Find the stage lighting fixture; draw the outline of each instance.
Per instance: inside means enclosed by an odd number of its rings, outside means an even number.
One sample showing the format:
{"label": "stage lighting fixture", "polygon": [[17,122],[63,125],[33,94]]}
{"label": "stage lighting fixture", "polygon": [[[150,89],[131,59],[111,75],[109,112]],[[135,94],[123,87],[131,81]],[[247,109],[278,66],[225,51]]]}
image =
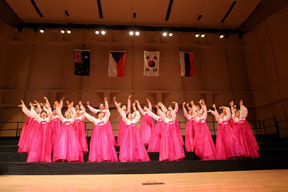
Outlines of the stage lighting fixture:
{"label": "stage lighting fixture", "polygon": [[173,33],[170,32],[169,35],[170,37],[173,36]]}
{"label": "stage lighting fixture", "polygon": [[139,30],[138,32],[137,30],[135,33],[136,36],[139,36],[140,34]]}
{"label": "stage lighting fixture", "polygon": [[106,33],[106,31],[102,30],[101,33],[103,35],[107,34]]}
{"label": "stage lighting fixture", "polygon": [[65,32],[65,30],[63,29],[60,31],[63,35]]}
{"label": "stage lighting fixture", "polygon": [[129,33],[130,36],[133,36],[134,34],[133,30],[132,32],[131,30]]}
{"label": "stage lighting fixture", "polygon": [[96,36],[97,35],[100,33],[97,29],[95,32]]}
{"label": "stage lighting fixture", "polygon": [[229,34],[225,34],[225,38],[229,38]]}
{"label": "stage lighting fixture", "polygon": [[197,39],[199,37],[199,33],[196,33],[195,36]]}
{"label": "stage lighting fixture", "polygon": [[167,32],[163,32],[162,36],[163,35],[165,38],[167,36]]}
{"label": "stage lighting fixture", "polygon": [[45,32],[44,29],[40,29],[40,31],[39,29],[40,33],[44,33]]}
{"label": "stage lighting fixture", "polygon": [[225,35],[221,34],[219,36],[221,39],[225,37],[223,36]]}
{"label": "stage lighting fixture", "polygon": [[69,28],[67,31],[68,34],[71,34],[72,32]]}
{"label": "stage lighting fixture", "polygon": [[38,28],[33,28],[33,32],[36,33],[38,32]]}
{"label": "stage lighting fixture", "polygon": [[204,38],[205,36],[205,34],[203,32],[201,35],[201,38]]}

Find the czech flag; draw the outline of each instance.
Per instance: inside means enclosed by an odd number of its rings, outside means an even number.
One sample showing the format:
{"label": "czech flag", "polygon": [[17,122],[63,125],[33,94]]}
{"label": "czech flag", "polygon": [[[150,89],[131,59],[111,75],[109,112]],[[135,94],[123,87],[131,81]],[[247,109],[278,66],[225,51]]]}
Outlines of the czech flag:
{"label": "czech flag", "polygon": [[109,61],[108,76],[117,77],[124,77],[125,73],[125,62],[126,52],[124,51],[110,51],[109,54]]}
{"label": "czech flag", "polygon": [[193,52],[179,52],[180,58],[181,72],[181,76],[189,77],[193,77],[194,75],[194,56]]}

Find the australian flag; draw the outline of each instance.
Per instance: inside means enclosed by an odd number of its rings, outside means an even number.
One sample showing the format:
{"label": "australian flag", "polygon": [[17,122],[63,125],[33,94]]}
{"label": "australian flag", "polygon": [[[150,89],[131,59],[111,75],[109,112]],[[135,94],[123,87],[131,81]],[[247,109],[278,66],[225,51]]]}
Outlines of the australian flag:
{"label": "australian flag", "polygon": [[75,75],[84,76],[89,76],[90,74],[90,50],[84,50],[74,49],[74,61],[75,69],[74,73]]}

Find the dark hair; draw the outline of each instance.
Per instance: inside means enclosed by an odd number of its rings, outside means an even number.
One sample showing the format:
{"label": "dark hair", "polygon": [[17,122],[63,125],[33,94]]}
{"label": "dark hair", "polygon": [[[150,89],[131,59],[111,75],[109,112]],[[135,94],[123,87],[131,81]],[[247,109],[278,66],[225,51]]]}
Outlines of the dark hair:
{"label": "dark hair", "polygon": [[129,112],[126,114],[126,118],[128,118],[128,115],[133,113]]}
{"label": "dark hair", "polygon": [[42,113],[46,113],[47,115],[47,112],[45,111],[41,111],[40,115],[42,115]]}

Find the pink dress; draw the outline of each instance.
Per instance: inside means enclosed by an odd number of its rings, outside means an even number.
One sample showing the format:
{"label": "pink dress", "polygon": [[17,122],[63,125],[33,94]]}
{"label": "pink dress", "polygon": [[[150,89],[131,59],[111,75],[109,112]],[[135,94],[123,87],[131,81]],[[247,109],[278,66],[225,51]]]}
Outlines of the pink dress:
{"label": "pink dress", "polygon": [[150,161],[150,159],[143,143],[138,129],[136,125],[140,118],[140,114],[137,110],[136,115],[136,117],[131,121],[126,118],[124,113],[123,115],[122,113],[122,118],[126,125],[126,130],[123,135],[122,141],[120,148],[120,154],[119,159],[121,162],[142,161]]}
{"label": "pink dress", "polygon": [[28,154],[27,162],[51,162],[51,144],[50,129],[50,125],[49,123],[50,119],[46,118],[47,119],[43,119],[39,117],[34,117],[38,119],[39,125],[36,130],[35,136],[34,138]]}
{"label": "pink dress", "polygon": [[[118,107],[118,103],[116,102],[115,101],[115,106],[116,106],[119,113],[121,117],[120,121],[119,122],[118,134],[117,139],[117,145],[120,146],[121,146],[122,142],[122,138],[126,131],[126,126],[125,122],[124,122],[122,117],[124,113],[126,115],[127,112],[124,112],[123,110]],[[131,102],[128,98],[127,110],[130,111],[131,109]]]}
{"label": "pink dress", "polygon": [[238,139],[236,138],[230,125],[231,114],[230,109],[226,107],[227,116],[226,114],[222,120],[219,115],[217,111],[211,113],[215,116],[218,123],[218,130],[216,142],[216,150],[218,155],[218,159],[227,159],[237,157],[244,156],[244,153],[240,144],[239,143]]}
{"label": "pink dress", "polygon": [[[29,126],[31,126],[31,122],[33,121],[33,118],[28,117],[24,124],[22,128],[21,133],[19,140],[18,145],[20,148],[25,142],[25,140],[24,139],[27,134],[27,130],[31,129],[30,128]],[[22,151],[17,151],[20,152]]]}
{"label": "pink dress", "polygon": [[85,117],[86,116],[82,115],[78,117],[77,116],[73,124],[74,129],[80,144],[84,153],[87,153],[88,151],[88,147],[86,135],[85,123],[84,121]]}
{"label": "pink dress", "polygon": [[155,125],[150,138],[148,149],[147,151],[150,152],[158,152],[160,151],[160,147],[161,139],[162,130],[164,127],[164,123],[161,117],[159,116],[158,116],[149,110],[148,113],[148,115],[152,117],[153,119],[157,121],[156,125]]}
{"label": "pink dress", "polygon": [[174,111],[171,112],[172,117],[171,118],[167,118],[164,114],[164,113],[160,111],[159,114],[163,120],[164,124],[161,135],[160,149],[159,154],[159,161],[169,161],[180,160],[184,159],[185,156],[183,146],[176,133],[176,127],[175,129],[176,123],[176,115]]}
{"label": "pink dress", "polygon": [[185,129],[185,148],[187,152],[193,152],[194,150],[194,135],[195,127],[196,125],[194,119],[193,121],[193,116],[189,115],[186,110],[184,106],[183,111],[184,109],[184,116],[186,117],[187,121]]}
{"label": "pink dress", "polygon": [[[148,145],[150,140],[152,130],[154,129],[154,125],[153,118],[149,116],[147,112],[144,111],[141,107],[139,103],[137,103],[138,108],[141,114],[143,115],[142,118],[140,129],[140,134],[142,138],[144,145]],[[150,102],[147,104],[149,105],[149,109],[150,111],[152,110],[152,106]]]}
{"label": "pink dress", "polygon": [[53,153],[54,151],[56,140],[58,136],[61,131],[61,122],[59,118],[58,119],[58,115],[54,116],[53,116],[51,121],[50,122],[51,138],[51,149]]}
{"label": "pink dress", "polygon": [[107,113],[103,119],[101,120],[95,118],[86,113],[85,112],[85,116],[87,119],[95,124],[92,134],[90,142],[89,162],[117,162],[118,160],[117,154],[114,145],[113,141],[110,136],[108,131],[110,127],[108,125],[110,114],[109,110],[108,109]]}
{"label": "pink dress", "polygon": [[[194,145],[195,153],[200,159],[205,160],[214,160],[218,159],[218,158],[215,146],[213,141],[211,135],[209,128],[206,122],[207,114],[207,109],[205,105],[203,106],[202,107],[203,111],[203,115],[200,118],[195,115],[195,122],[196,122],[194,138]],[[195,111],[194,114],[196,114]]]}
{"label": "pink dress", "polygon": [[[108,120],[107,124],[108,128],[107,129],[109,136],[110,136],[114,146],[116,145],[116,142],[112,126],[110,120]],[[90,110],[92,112],[96,114],[101,111],[100,109],[96,109],[92,107],[89,104],[88,107]],[[110,110],[109,109],[108,102],[106,101],[105,100],[105,105],[106,109]],[[102,109],[103,117],[105,117],[106,113],[106,112],[105,108],[103,111]]]}
{"label": "pink dress", "polygon": [[61,131],[56,141],[53,157],[53,162],[66,162],[64,161],[73,162],[84,162],[82,147],[81,146],[78,139],[73,126],[73,122],[77,116],[73,115],[72,119],[67,119],[62,116],[61,111],[57,106],[57,111],[59,115],[59,118],[62,122],[62,126]]}
{"label": "pink dress", "polygon": [[233,118],[234,122],[233,131],[237,139],[238,139],[246,157],[258,158],[260,157],[258,152],[259,148],[258,144],[254,135],[252,131],[250,126],[246,120],[247,114],[248,116],[248,111],[246,107],[242,105],[240,108],[240,118],[237,118],[235,115],[235,109],[232,108]]}

